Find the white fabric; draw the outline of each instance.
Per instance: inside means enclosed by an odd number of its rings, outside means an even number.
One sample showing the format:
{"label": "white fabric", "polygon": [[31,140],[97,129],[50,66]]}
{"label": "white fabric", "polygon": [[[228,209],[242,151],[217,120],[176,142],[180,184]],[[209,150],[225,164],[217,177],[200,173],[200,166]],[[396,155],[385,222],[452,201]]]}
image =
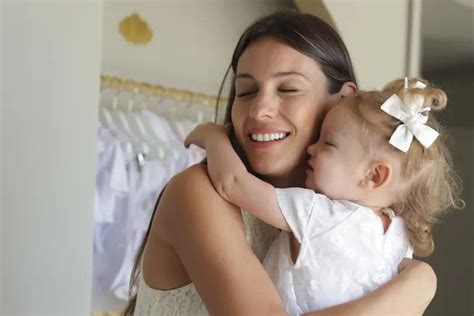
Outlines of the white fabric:
{"label": "white fabric", "polygon": [[[182,287],[172,290],[163,291],[151,288],[145,282],[142,276],[140,276],[137,300],[134,316],[162,315],[185,316],[203,316],[208,315],[207,311],[193,283],[191,283]],[[278,233],[278,230],[260,221],[247,212],[242,212],[246,229],[246,236],[248,241],[257,257],[262,261],[272,241]]]}
{"label": "white fabric", "polygon": [[400,217],[392,217],[388,230],[384,233],[381,219],[372,210],[348,201],[339,200],[335,201],[307,189],[299,188],[289,188],[287,189],[276,189],[277,199],[282,212],[295,237],[301,244],[299,256],[294,264],[290,256],[290,232],[281,232],[272,244],[264,261],[264,266],[278,289],[287,310],[291,315],[299,315],[306,312],[315,311],[359,298],[384,284],[397,274],[398,263],[405,257],[411,257],[412,253],[403,221]]}
{"label": "white fabric", "polygon": [[100,124],[98,128],[97,159],[96,186],[94,210],[95,223],[94,228],[93,278],[93,292],[95,296],[107,291],[113,291],[116,297],[123,300],[127,300],[130,277],[135,255],[148,226],[156,199],[162,189],[172,176],[204,158],[204,151],[196,149],[186,150],[183,144],[184,138],[197,124],[186,120],[173,122],[173,124],[149,111],[145,111],[141,114],[150,124],[150,129],[147,133],[150,139],[156,138],[163,144],[167,144],[171,155],[156,157],[152,160],[138,161],[138,156],[142,154],[143,146],[136,139],[132,140],[122,132],[112,120],[108,121],[107,126]]}
{"label": "white fabric", "polygon": [[[426,86],[427,85],[422,82],[418,81],[417,81],[414,86],[414,88],[424,89]],[[404,80],[404,89],[407,90],[409,88],[408,77],[405,77]]]}
{"label": "white fabric", "polygon": [[109,223],[113,222],[113,215],[115,208],[115,201],[116,197],[125,195],[128,191],[128,183],[125,158],[125,154],[120,143],[113,135],[111,131],[99,126],[98,132],[97,153],[96,193],[96,197],[94,207],[95,218],[97,223]]}
{"label": "white fabric", "polygon": [[174,155],[165,160],[161,160],[147,161],[144,165],[140,167],[135,163],[129,164],[128,168],[130,185],[130,191],[128,209],[126,247],[121,266],[109,288],[113,289],[116,297],[122,300],[128,300],[129,285],[131,273],[136,253],[146,232],[157,196],[172,176],[180,172],[189,166],[199,162],[204,158],[204,151],[195,149],[191,150],[186,150],[183,144],[185,138],[193,129],[197,125],[194,122],[182,120],[173,122],[174,128],[172,129],[168,121],[148,111],[144,111],[143,115],[152,123],[152,128],[156,137],[169,144],[169,148],[173,148]]}
{"label": "white fabric", "polygon": [[128,199],[127,209],[129,210],[126,216],[126,224],[127,228],[125,233],[126,241],[122,264],[113,281],[110,287],[114,292],[117,298],[124,300],[128,299],[129,282],[134,261],[137,250],[148,227],[151,217],[155,200],[164,186],[171,176],[160,161],[150,161],[141,167],[136,163],[128,165],[128,171],[130,175],[130,195]]}
{"label": "white fabric", "polygon": [[97,295],[109,289],[115,274],[119,271],[124,255],[126,241],[125,237],[125,231],[126,223],[124,215],[125,214],[129,190],[128,174],[126,169],[127,161],[127,157],[130,153],[119,139],[123,140],[117,130],[106,129],[99,124],[98,133],[96,187],[94,209],[94,216],[95,220],[94,231],[93,264],[93,294]]}
{"label": "white fabric", "polygon": [[424,82],[417,81],[415,84],[414,88],[417,88],[422,89],[426,88],[426,84],[422,83]]}
{"label": "white fabric", "polygon": [[407,152],[411,144],[414,136],[425,148],[429,148],[439,135],[437,131],[430,127],[425,125],[428,119],[428,115],[423,115],[424,112],[430,111],[430,107],[423,107],[424,101],[424,97],[421,95],[414,95],[411,100],[402,101],[396,94],[394,94],[382,104],[381,109],[388,114],[400,120],[403,124],[399,125],[390,138],[389,143],[398,149],[404,152]]}

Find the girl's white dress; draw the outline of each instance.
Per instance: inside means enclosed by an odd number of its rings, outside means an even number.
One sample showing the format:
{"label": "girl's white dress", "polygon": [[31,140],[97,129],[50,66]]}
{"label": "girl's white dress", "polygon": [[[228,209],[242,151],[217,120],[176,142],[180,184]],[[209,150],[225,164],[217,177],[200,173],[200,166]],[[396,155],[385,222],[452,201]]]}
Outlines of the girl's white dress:
{"label": "girl's white dress", "polygon": [[332,200],[311,190],[300,188],[289,188],[287,189],[276,189],[277,200],[283,215],[297,240],[301,243],[300,252],[295,264],[290,256],[290,232],[281,232],[272,244],[264,261],[264,266],[275,284],[283,300],[286,310],[293,316],[354,300],[378,288],[396,275],[398,265],[403,258],[413,256],[403,220],[392,214],[388,230],[384,233],[382,222],[372,209],[344,200]]}
{"label": "girl's white dress", "polygon": [[[160,315],[185,316],[199,316],[208,315],[204,305],[193,283],[187,285],[173,290],[162,291],[151,288],[145,283],[143,277],[140,276],[138,291],[137,301],[134,315],[141,316]],[[278,234],[278,230],[260,221],[247,212],[242,212],[246,229],[246,233],[247,239],[257,257],[262,261],[271,243]]]}

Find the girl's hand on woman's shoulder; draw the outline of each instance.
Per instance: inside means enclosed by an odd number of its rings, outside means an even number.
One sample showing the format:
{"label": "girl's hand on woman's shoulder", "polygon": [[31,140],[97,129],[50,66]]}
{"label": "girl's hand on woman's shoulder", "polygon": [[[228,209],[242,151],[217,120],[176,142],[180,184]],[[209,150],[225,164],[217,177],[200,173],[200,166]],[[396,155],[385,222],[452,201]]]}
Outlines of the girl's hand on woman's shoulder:
{"label": "girl's hand on woman's shoulder", "polygon": [[212,142],[215,137],[220,137],[224,136],[227,137],[227,128],[224,126],[209,122],[207,123],[201,124],[195,127],[193,131],[187,136],[184,142],[185,147],[188,148],[192,144],[193,144],[203,149],[206,149],[206,142]]}

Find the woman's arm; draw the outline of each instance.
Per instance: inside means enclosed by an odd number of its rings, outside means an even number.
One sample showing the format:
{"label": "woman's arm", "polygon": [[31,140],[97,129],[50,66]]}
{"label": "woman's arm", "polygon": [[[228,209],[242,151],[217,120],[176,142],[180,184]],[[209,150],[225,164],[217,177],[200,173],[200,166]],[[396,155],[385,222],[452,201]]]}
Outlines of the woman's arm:
{"label": "woman's arm", "polygon": [[373,292],[357,300],[315,312],[306,313],[305,316],[325,316],[360,315],[366,316],[391,315],[395,316],[402,315],[406,316],[417,315],[422,315],[425,310],[433,298],[436,290],[436,276],[432,268],[427,264],[418,260],[404,259],[399,267],[399,273],[396,277],[386,284]]}
{"label": "woman's arm", "polygon": [[[205,166],[197,165],[177,176],[169,183],[158,209],[165,239],[177,252],[211,315],[286,315],[279,296],[270,279],[246,242],[245,231],[240,211],[221,198],[214,190],[207,175]],[[436,277],[430,266],[423,262],[407,259],[400,269],[399,275],[382,287],[358,300],[319,311],[305,314],[306,316],[345,315],[422,315],[434,295],[436,288]]]}
{"label": "woman's arm", "polygon": [[185,140],[185,145],[195,144],[206,150],[207,156],[208,173],[212,183],[217,192],[226,200],[232,204],[240,207],[266,223],[280,229],[289,231],[290,229],[282,213],[278,204],[275,189],[272,185],[259,179],[247,171],[245,166],[233,148],[226,131],[224,127],[213,123],[202,124],[195,128]]}
{"label": "woman's arm", "polygon": [[195,165],[173,178],[166,188],[157,210],[158,216],[152,225],[152,235],[156,234],[176,251],[193,283],[194,283],[208,310],[211,315],[286,315],[279,296],[273,284],[246,241],[245,230],[240,210],[223,199],[216,193],[209,179],[204,165]]}

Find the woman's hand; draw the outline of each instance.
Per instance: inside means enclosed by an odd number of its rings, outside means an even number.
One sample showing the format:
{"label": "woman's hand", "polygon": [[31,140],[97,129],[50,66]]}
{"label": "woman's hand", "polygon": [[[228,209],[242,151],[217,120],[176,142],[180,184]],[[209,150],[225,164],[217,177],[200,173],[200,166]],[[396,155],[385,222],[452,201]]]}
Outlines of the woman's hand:
{"label": "woman's hand", "polygon": [[193,144],[203,149],[206,149],[206,143],[212,142],[215,137],[222,137],[223,134],[227,137],[228,128],[224,126],[213,123],[205,123],[197,126],[186,138],[184,142],[185,147],[188,148],[192,144]]}

